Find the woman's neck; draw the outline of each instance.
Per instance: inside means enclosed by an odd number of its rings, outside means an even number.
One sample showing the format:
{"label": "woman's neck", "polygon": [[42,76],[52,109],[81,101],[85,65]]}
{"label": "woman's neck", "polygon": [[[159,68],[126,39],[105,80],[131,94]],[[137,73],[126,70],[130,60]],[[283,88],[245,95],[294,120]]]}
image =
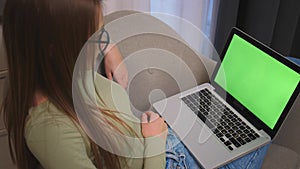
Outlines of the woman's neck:
{"label": "woman's neck", "polygon": [[47,99],[46,95],[43,94],[40,90],[36,90],[34,96],[32,106],[36,106],[46,101]]}

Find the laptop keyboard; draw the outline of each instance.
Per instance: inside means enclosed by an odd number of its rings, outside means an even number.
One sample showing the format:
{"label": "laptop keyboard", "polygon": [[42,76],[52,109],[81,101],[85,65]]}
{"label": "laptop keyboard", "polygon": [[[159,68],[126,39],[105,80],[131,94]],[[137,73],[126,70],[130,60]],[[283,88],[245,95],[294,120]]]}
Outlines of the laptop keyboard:
{"label": "laptop keyboard", "polygon": [[186,105],[208,126],[219,140],[231,151],[254,140],[260,136],[244,122],[216,97],[207,89],[204,89],[197,92],[189,95],[185,97],[181,98]]}

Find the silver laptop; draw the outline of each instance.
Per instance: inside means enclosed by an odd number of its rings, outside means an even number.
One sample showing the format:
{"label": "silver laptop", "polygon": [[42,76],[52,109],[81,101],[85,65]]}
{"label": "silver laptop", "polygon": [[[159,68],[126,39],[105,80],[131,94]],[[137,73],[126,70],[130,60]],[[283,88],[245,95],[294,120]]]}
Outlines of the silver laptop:
{"label": "silver laptop", "polygon": [[218,168],[238,158],[267,144],[274,138],[300,91],[300,68],[273,50],[236,28],[233,28],[229,36],[226,44],[214,72],[210,83],[204,84],[157,102],[152,105],[160,115],[165,119],[168,124],[176,133],[198,161],[203,168]]}

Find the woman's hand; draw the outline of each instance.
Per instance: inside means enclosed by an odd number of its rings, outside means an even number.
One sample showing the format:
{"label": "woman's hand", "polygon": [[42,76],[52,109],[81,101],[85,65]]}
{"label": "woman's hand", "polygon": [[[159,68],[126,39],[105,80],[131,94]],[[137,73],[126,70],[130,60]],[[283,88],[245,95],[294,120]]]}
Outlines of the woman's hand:
{"label": "woman's hand", "polygon": [[145,138],[156,136],[159,136],[165,140],[166,140],[167,134],[168,129],[166,123],[165,123],[163,118],[159,117],[159,115],[153,112],[149,111],[142,114],[142,133]]}
{"label": "woman's hand", "polygon": [[119,51],[117,46],[115,45],[110,44],[107,49],[105,53],[104,61],[105,73],[108,79],[113,80],[113,79],[118,83],[124,88],[127,88],[128,82],[128,73],[127,69],[120,52]]}

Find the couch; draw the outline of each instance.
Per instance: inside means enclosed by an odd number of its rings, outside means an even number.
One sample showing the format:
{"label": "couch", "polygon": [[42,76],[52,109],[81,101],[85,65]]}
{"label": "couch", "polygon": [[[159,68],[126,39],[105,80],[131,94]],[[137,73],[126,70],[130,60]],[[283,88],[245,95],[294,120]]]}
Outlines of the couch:
{"label": "couch", "polygon": [[[200,55],[195,51],[170,27],[154,17],[150,15],[133,11],[119,11],[105,16],[105,23],[107,27],[111,27],[110,31],[111,35],[116,34],[120,34],[121,39],[115,38],[115,42],[118,46],[128,66],[129,74],[129,84],[127,89],[132,105],[132,110],[138,117],[142,111],[152,110],[151,103],[174,94],[181,91],[209,81],[211,75],[216,64],[216,62],[208,57]],[[282,127],[279,133],[272,143],[263,164],[263,169],[300,169],[300,137],[298,128],[300,125],[300,99],[298,95],[297,100]],[[6,141],[7,137],[5,133],[5,129],[0,129],[0,168],[13,169],[14,167],[9,159],[8,146]],[[0,71],[0,92],[2,92],[2,82],[7,79],[7,66],[2,66]],[[140,33],[135,33],[130,36],[122,36],[122,31],[127,28],[134,32],[139,31]],[[1,55],[0,65],[4,65],[4,58],[3,49],[1,45]],[[139,25],[132,25],[130,19]],[[133,67],[138,65],[141,67],[134,69]],[[2,32],[0,39],[2,43]],[[0,126],[4,126],[0,122]],[[191,81],[186,79],[192,79]]]}
{"label": "couch", "polygon": [[[128,28],[131,29],[144,29],[139,31],[144,33],[124,38],[117,44],[124,58],[131,58],[134,54],[134,58],[139,57],[145,58],[146,61],[135,60],[135,64],[140,64],[145,65],[143,70],[137,72],[129,72],[130,79],[128,89],[129,96],[132,104],[133,110],[140,112],[152,109],[151,105],[153,102],[175,94],[178,92],[208,81],[217,62],[205,56],[202,56],[194,50],[170,27],[154,17],[148,14],[143,14],[132,11],[118,11],[105,17],[105,23],[108,27],[112,24],[119,24],[119,31],[122,32],[124,28],[129,25],[130,20],[138,21],[137,28],[132,28],[137,25]],[[268,151],[262,167],[264,169],[299,169],[300,167],[300,117],[300,96],[298,96],[295,103],[290,111],[288,116],[280,130],[279,134],[274,139]],[[194,81],[184,81],[185,77],[179,77],[175,75],[182,71],[185,72],[183,68],[187,65],[195,79]],[[168,52],[171,55],[176,56],[175,59],[180,59],[182,63],[173,63],[170,59],[167,63],[158,59],[160,54],[164,55]],[[142,51],[154,48],[159,49],[167,52],[156,53],[155,50],[148,53]],[[161,64],[160,62],[172,65],[169,67]],[[182,72],[181,76],[186,76]],[[185,83],[183,86],[181,80]],[[156,32],[158,28],[160,32]],[[145,57],[146,54],[150,55]],[[161,56],[163,59],[165,56]],[[130,75],[132,73],[135,75]]]}

